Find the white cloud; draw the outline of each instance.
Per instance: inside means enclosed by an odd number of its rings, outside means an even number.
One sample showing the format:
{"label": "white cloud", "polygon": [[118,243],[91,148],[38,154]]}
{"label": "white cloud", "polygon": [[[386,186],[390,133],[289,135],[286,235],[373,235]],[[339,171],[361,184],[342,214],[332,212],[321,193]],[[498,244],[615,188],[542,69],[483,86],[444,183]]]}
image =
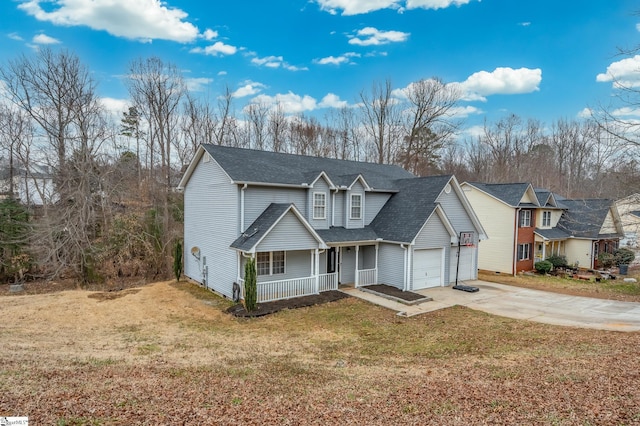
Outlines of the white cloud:
{"label": "white cloud", "polygon": [[273,107],[279,104],[284,113],[291,114],[301,113],[307,111],[314,111],[317,107],[317,101],[312,97],[307,95],[301,96],[290,92],[286,94],[276,94],[275,96],[271,96],[262,94],[255,97],[250,101],[253,103],[257,103]]}
{"label": "white cloud", "polygon": [[328,93],[330,94],[325,95],[321,101],[318,106],[322,108],[342,108],[348,106],[348,102],[342,100],[336,95],[332,93]]}
{"label": "white cloud", "polygon": [[605,73],[598,74],[596,77],[596,81],[601,82],[612,82],[614,88],[627,87],[640,87],[640,54],[633,57],[620,60],[609,65]]}
{"label": "white cloud", "polygon": [[483,113],[483,111],[476,107],[467,105],[469,106],[459,106],[451,108],[448,113],[450,114],[452,118],[465,118],[471,115],[475,115]]}
{"label": "white cloud", "polygon": [[611,114],[616,117],[640,117],[640,108],[624,107],[620,107],[622,108],[615,109]]}
{"label": "white cloud", "polygon": [[584,119],[587,118],[591,118],[593,114],[593,110],[591,108],[585,107],[584,109],[579,112],[578,111],[577,117],[580,118]]}
{"label": "white cloud", "polygon": [[99,99],[104,107],[111,116],[114,121],[118,122],[123,118],[123,113],[128,111],[128,109],[131,104],[130,100],[124,99],[119,99],[107,97]]}
{"label": "white cloud", "polygon": [[356,36],[350,36],[349,44],[364,46],[388,44],[394,42],[403,42],[407,40],[410,34],[408,33],[397,31],[381,31],[372,27],[366,27],[357,31]]}
{"label": "white cloud", "polygon": [[203,48],[201,47],[197,47],[190,50],[191,53],[201,53],[207,55],[215,56],[224,55],[232,55],[236,53],[238,49],[234,46],[225,44],[219,41],[211,45],[207,46]]}
{"label": "white cloud", "polygon": [[640,33],[640,23],[639,23],[637,25],[636,23],[636,28]]}
{"label": "white cloud", "polygon": [[332,65],[351,64],[355,63],[350,59],[356,57],[360,57],[361,55],[354,52],[348,52],[344,54],[336,57],[330,56],[323,58],[314,59],[314,63],[321,65]]}
{"label": "white cloud", "polygon": [[521,22],[517,24],[520,26],[527,27],[531,25],[531,22]]}
{"label": "white cloud", "polygon": [[210,29],[206,29],[203,33],[202,36],[207,40],[212,40],[218,37],[218,32]]}
{"label": "white cloud", "polygon": [[267,87],[264,84],[256,82],[248,81],[231,94],[235,98],[240,98],[254,95],[260,92],[263,88]]}
{"label": "white cloud", "polygon": [[222,76],[227,75],[227,71],[220,71],[216,74],[219,76]]}
{"label": "white cloud", "polygon": [[[282,68],[291,71],[305,71],[309,69],[305,67],[299,67],[291,65],[284,61],[283,56],[268,56],[263,58],[255,57],[250,60],[254,65],[263,66],[269,68]],[[249,54],[254,56],[254,53]]]}
{"label": "white cloud", "polygon": [[9,33],[7,36],[11,39],[17,41],[24,41],[22,37],[16,33],[14,31],[13,33]]}
{"label": "white cloud", "polygon": [[407,9],[414,9],[418,8],[429,9],[439,9],[446,8],[452,6],[459,6],[467,4],[471,1],[469,0],[407,0],[406,5]]}
{"label": "white cloud", "polygon": [[39,34],[35,36],[34,36],[32,40],[33,43],[38,44],[47,44],[45,45],[57,44],[61,43],[59,40],[44,34]]}
{"label": "white cloud", "polygon": [[486,101],[486,96],[497,94],[517,94],[530,93],[539,90],[539,85],[542,79],[542,71],[538,68],[534,69],[524,68],[514,69],[507,67],[500,67],[491,72],[483,71],[477,72],[468,77],[463,83],[451,83],[459,86],[463,93],[463,99],[470,101],[477,100]]}
{"label": "white cloud", "polygon": [[419,8],[426,9],[438,9],[469,4],[470,0],[377,0],[315,0],[319,5],[321,9],[335,15],[341,10],[343,15],[352,15],[363,14],[384,9],[393,9],[401,13],[406,9],[415,9]]}
{"label": "white cloud", "polygon": [[213,82],[213,79],[209,78],[202,77],[200,78],[186,78],[185,81],[188,90],[194,92],[201,92],[205,90],[206,86]]}
{"label": "white cloud", "polygon": [[[159,0],[56,0],[52,1],[42,0],[29,0],[21,3],[17,7],[39,20],[63,26],[86,26],[96,30],[103,30],[115,36],[145,41],[156,39],[170,40],[178,42],[189,42],[195,40],[198,36],[198,28],[185,20],[189,14],[179,9],[166,7],[166,3]],[[41,7],[41,3],[46,4],[46,8]]]}

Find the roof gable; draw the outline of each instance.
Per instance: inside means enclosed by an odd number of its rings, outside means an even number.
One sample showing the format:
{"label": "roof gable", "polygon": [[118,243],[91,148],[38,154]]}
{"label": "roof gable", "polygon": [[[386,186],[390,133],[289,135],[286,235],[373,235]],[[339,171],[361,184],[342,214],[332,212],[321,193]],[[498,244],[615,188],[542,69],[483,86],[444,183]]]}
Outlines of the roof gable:
{"label": "roof gable", "polygon": [[[605,199],[594,199],[572,200],[565,199],[561,202],[567,208],[560,219],[557,226],[560,229],[565,231],[573,237],[581,238],[598,239],[604,236],[616,236],[620,233],[619,222],[612,210],[612,201]],[[611,222],[610,226],[605,226],[608,216]]]}
{"label": "roof gable", "polygon": [[539,206],[539,203],[534,190],[530,183],[516,183],[490,184],[474,182],[467,182],[466,184],[470,185],[482,191],[505,204],[515,208],[525,205]]}

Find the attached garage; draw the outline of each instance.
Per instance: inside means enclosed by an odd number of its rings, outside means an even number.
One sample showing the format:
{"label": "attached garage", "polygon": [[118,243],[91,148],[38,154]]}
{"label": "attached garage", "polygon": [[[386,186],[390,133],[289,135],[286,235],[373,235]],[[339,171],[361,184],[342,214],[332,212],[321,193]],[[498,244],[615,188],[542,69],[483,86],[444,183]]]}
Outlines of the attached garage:
{"label": "attached garage", "polygon": [[477,248],[475,247],[466,247],[464,246],[460,247],[460,261],[458,266],[458,246],[452,246],[451,248],[449,281],[453,284],[456,280],[456,269],[458,269],[458,281],[477,280],[476,252]]}
{"label": "attached garage", "polygon": [[427,249],[415,250],[413,256],[413,289],[416,290],[427,288],[436,287],[443,285],[443,249]]}

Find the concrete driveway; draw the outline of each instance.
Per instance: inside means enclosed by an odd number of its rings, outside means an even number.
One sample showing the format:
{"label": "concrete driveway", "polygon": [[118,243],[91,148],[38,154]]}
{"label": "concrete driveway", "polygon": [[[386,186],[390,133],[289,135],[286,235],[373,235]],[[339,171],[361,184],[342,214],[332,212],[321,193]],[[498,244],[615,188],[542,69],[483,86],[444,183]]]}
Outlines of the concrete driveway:
{"label": "concrete driveway", "polygon": [[452,289],[452,286],[434,288],[416,291],[417,293],[430,297],[432,301],[409,306],[355,289],[345,291],[349,294],[397,311],[401,316],[412,316],[456,305],[460,305],[495,315],[557,325],[620,331],[640,331],[640,303],[616,301],[574,296],[522,288],[483,281],[469,281],[464,283],[478,287],[481,291],[474,293],[469,293]]}

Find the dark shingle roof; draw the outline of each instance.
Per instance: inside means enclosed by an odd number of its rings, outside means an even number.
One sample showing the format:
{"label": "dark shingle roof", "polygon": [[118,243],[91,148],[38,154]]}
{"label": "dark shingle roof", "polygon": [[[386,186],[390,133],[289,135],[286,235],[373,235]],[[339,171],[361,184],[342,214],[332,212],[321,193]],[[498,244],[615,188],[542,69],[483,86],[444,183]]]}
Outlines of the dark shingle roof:
{"label": "dark shingle roof", "polygon": [[335,185],[350,185],[360,173],[367,183],[375,190],[395,190],[394,181],[413,177],[413,175],[400,167],[392,165],[386,165],[289,154],[229,147],[209,144],[203,144],[204,148],[220,165],[233,181],[295,185],[310,184],[323,170]]}
{"label": "dark shingle roof", "polygon": [[[564,199],[562,202],[567,209],[563,214],[557,226],[560,229],[565,231],[575,237],[597,239],[605,236],[600,234],[600,230],[612,205],[612,201],[605,199],[595,199],[573,200]],[[612,234],[609,236],[615,236],[618,234]]]}
{"label": "dark shingle roof", "polygon": [[469,182],[469,184],[474,186],[506,203],[511,206],[516,207],[521,205],[520,201],[525,193],[530,184],[528,183],[514,183],[494,184],[490,184],[473,182]]}
{"label": "dark shingle roof", "polygon": [[363,228],[348,229],[343,227],[330,227],[329,229],[317,230],[316,231],[325,242],[328,243],[356,242],[361,241],[375,241],[378,237],[376,233],[370,225]]}
{"label": "dark shingle roof", "polygon": [[265,210],[247,229],[244,233],[231,244],[231,248],[245,251],[249,251],[263,238],[266,233],[276,222],[293,204],[279,203],[271,203]]}
{"label": "dark shingle roof", "polygon": [[436,199],[452,176],[433,176],[398,180],[396,184],[399,192],[392,195],[391,197],[370,225],[378,236],[388,241],[405,242],[411,242],[416,236],[427,219],[433,212],[436,206]]}
{"label": "dark shingle roof", "polygon": [[572,236],[565,231],[556,227],[549,229],[544,229],[536,228],[534,232],[539,235],[546,239],[551,240],[564,240]]}

